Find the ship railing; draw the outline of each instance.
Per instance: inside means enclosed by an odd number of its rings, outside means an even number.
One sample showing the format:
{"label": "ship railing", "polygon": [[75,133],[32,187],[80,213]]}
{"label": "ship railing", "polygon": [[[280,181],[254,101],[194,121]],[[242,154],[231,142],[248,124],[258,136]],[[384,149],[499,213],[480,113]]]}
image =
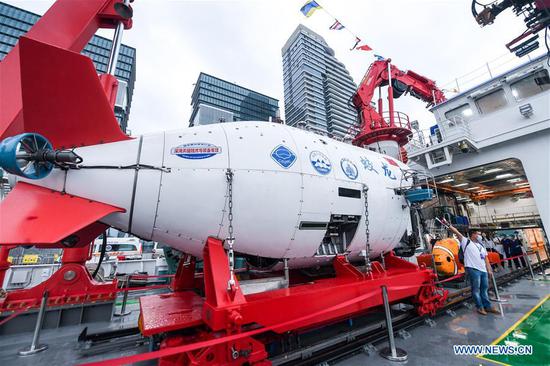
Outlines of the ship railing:
{"label": "ship railing", "polygon": [[459,116],[455,116],[443,121],[437,123],[437,127],[428,129],[412,131],[413,133],[409,139],[409,143],[406,147],[408,152],[411,153],[421,150],[427,149],[431,150],[440,146],[442,147],[454,142],[458,142],[462,140],[466,140],[473,141],[469,121]]}
{"label": "ship railing", "polygon": [[11,188],[6,176],[5,177],[2,169],[0,169],[0,201],[7,196],[8,193],[10,192]]}
{"label": "ship railing", "polygon": [[328,134],[326,130],[321,129],[321,128],[314,125],[312,125],[305,121],[300,121],[296,123],[295,127],[303,130],[317,134],[323,136],[328,136]]}
{"label": "ship railing", "polygon": [[447,229],[446,229],[442,226],[434,219],[427,219],[426,222],[427,233],[434,237],[440,237],[442,238],[447,236]]}
{"label": "ship railing", "polygon": [[[393,116],[394,126],[403,128],[408,129],[410,130],[411,128],[410,120],[408,115],[402,112],[397,111],[393,111]],[[385,121],[385,125],[380,127],[390,127],[390,112],[385,110],[382,114],[383,120]]]}
{"label": "ship railing", "polygon": [[28,257],[34,255],[24,254],[9,256],[10,264],[13,265],[32,265],[53,264],[58,263],[61,255],[56,255],[50,254],[46,255],[40,254],[36,254],[36,259],[29,262],[25,261],[29,258]]}
{"label": "ship railing", "polygon": [[517,212],[513,213],[499,214],[476,216],[471,217],[471,225],[498,225],[504,223],[512,225],[531,224],[535,224],[540,220],[540,216],[535,207],[535,211]]}
{"label": "ship railing", "polygon": [[[525,63],[525,59],[516,57],[513,53],[507,52],[494,59],[488,61],[483,64],[480,63],[478,67],[469,71],[469,72],[445,83],[440,86],[444,91],[454,93],[459,93],[476,86],[501,74],[506,72],[511,69]],[[547,51],[542,48],[525,57],[530,61],[536,58]]]}
{"label": "ship railing", "polygon": [[[408,115],[402,112],[394,111],[393,113],[394,127],[398,127],[406,129],[411,130],[411,124]],[[350,125],[345,135],[341,138],[335,138],[338,140],[345,142],[350,142],[362,131],[363,123],[357,122]],[[375,122],[375,121],[370,122],[370,130],[374,130],[391,127],[390,114],[387,110],[382,113],[383,118],[379,121]]]}
{"label": "ship railing", "polygon": [[351,143],[353,140],[361,130],[361,123],[357,122],[356,122],[352,124],[351,124],[346,132],[346,134],[341,138],[335,138],[338,140],[347,143]]}
{"label": "ship railing", "polygon": [[0,182],[0,201],[4,199],[8,194],[11,190],[10,186],[8,184],[4,184]]}

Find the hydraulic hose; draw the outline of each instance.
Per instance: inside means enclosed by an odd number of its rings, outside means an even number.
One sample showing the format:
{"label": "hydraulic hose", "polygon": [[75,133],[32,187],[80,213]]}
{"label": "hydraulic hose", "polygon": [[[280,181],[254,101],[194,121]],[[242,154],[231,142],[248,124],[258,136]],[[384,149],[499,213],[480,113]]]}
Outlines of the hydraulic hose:
{"label": "hydraulic hose", "polygon": [[97,274],[98,274],[100,268],[106,252],[107,242],[107,232],[106,230],[103,234],[102,246],[99,259],[98,264],[91,277],[95,279]]}

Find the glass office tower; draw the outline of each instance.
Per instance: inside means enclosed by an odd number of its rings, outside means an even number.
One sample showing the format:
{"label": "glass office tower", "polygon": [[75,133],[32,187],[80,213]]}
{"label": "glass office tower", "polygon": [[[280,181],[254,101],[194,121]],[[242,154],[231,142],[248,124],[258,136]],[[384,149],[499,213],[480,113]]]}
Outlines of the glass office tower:
{"label": "glass office tower", "polygon": [[357,113],[351,102],[351,98],[355,92],[357,87],[344,65],[336,59],[334,52],[322,37],[303,25],[299,25],[290,37],[282,49],[284,89],[285,117],[286,123],[293,126],[301,122],[305,123],[307,128],[318,133],[341,139],[347,134],[350,127],[357,119]]}
{"label": "glass office tower", "polygon": [[[119,82],[119,86],[116,100],[115,111],[115,115],[123,131],[126,132],[136,76],[136,49],[122,44],[115,74]],[[24,35],[38,20],[40,16],[22,9],[0,2],[0,62],[17,42],[20,36]],[[112,41],[103,37],[98,36],[94,36],[81,53],[91,58],[95,66],[98,73],[106,73]]]}
{"label": "glass office tower", "polygon": [[204,73],[200,73],[193,92],[191,104],[193,109],[190,120],[190,127],[200,125],[215,123],[237,121],[279,121],[279,113],[278,100],[235,84]]}

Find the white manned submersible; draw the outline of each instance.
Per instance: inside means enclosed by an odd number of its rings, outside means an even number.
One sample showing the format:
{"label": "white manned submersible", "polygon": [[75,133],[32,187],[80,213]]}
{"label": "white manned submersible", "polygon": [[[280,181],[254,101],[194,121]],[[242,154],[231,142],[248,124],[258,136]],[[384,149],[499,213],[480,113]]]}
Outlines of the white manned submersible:
{"label": "white manned submersible", "polygon": [[[347,254],[350,260],[358,259],[365,248],[366,234],[365,209],[369,209],[370,251],[372,258],[391,251],[407,233],[410,222],[408,205],[400,190],[406,183],[406,165],[394,158],[296,128],[270,122],[236,122],[201,126],[187,129],[143,135],[133,139],[77,148],[71,151],[77,161],[70,166],[22,158],[38,136],[24,133],[4,141],[0,160],[7,171],[19,175],[22,182],[107,204],[122,209],[99,220],[104,223],[147,240],[159,241],[200,259],[207,236],[228,237],[228,204],[231,197],[235,240],[234,249],[254,264],[274,263],[286,257],[290,267],[306,267],[330,262],[335,254]],[[45,137],[39,136],[38,150],[45,143]],[[368,207],[364,202],[368,188]],[[13,156],[20,165],[14,164]]]}

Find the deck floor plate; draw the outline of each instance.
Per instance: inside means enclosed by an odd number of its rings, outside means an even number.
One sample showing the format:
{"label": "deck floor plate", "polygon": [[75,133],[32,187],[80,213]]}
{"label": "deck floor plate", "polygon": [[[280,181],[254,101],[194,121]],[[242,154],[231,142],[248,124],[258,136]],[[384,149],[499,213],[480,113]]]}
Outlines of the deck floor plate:
{"label": "deck floor plate", "polygon": [[[395,340],[396,346],[403,349],[409,353],[409,359],[406,366],[459,366],[494,366],[500,364],[496,361],[471,355],[455,355],[453,346],[458,345],[489,345],[502,334],[516,323],[538,303],[550,294],[550,281],[540,281],[541,276],[537,274],[537,281],[530,280],[527,274],[518,281],[514,281],[502,286],[500,296],[507,302],[494,304],[502,311],[502,315],[491,314],[484,316],[477,313],[474,308],[470,309],[465,306],[461,306],[455,309],[456,316],[445,314],[433,318],[436,322],[436,327],[422,326],[415,327],[408,330],[413,337],[406,339],[396,336]],[[339,358],[335,363],[330,363],[339,366],[363,366],[367,364],[379,366],[395,366],[396,364],[381,357],[376,353],[369,355],[359,353]],[[375,345],[381,348],[387,346],[387,340]],[[539,365],[549,365],[545,360]],[[472,300],[467,301],[473,306]],[[550,299],[546,304],[550,305]]]}
{"label": "deck floor plate", "polygon": [[202,322],[201,312],[202,312],[203,299],[192,291],[185,291],[172,293],[146,296],[140,298],[141,317],[142,325],[141,323],[142,334],[148,336],[177,329],[181,329],[200,325]]}
{"label": "deck floor plate", "polygon": [[[453,344],[489,344],[520,319],[541,300],[550,294],[550,281],[531,281],[526,277],[503,287],[500,296],[508,301],[499,305],[503,311],[503,316],[488,315],[482,316],[464,306],[457,308],[455,318],[445,314],[436,317],[437,327],[420,326],[409,329],[412,337],[408,339],[396,338],[396,345],[409,353],[409,360],[406,366],[480,366],[496,366],[498,362],[467,356],[458,356],[453,353]],[[32,338],[32,332],[0,336],[0,365],[21,366],[52,365],[66,366],[104,360],[148,352],[148,345],[123,347],[119,345],[107,351],[95,352],[88,350],[86,355],[81,354],[77,347],[77,338],[86,325],[90,333],[136,326],[140,308],[133,300],[153,294],[159,294],[160,289],[138,294],[130,293],[127,309],[133,311],[129,316],[113,319],[110,323],[104,322],[70,326],[57,329],[46,329],[41,332],[40,342],[48,345],[50,349],[30,357],[17,357],[18,350],[29,346]],[[396,366],[396,364],[382,358],[377,354],[368,355],[361,353],[339,359],[340,363],[330,363],[345,366],[362,366],[366,365],[387,366]],[[156,361],[142,363],[148,366],[156,365]],[[386,346],[387,340],[377,346]],[[116,301],[120,302],[122,295]]]}
{"label": "deck floor plate", "polygon": [[491,344],[504,346],[513,345],[533,345],[533,355],[480,355],[478,358],[489,360],[503,365],[526,366],[544,365],[548,363],[548,358],[550,354],[550,294],[528,312],[517,322],[513,325],[502,335]]}

